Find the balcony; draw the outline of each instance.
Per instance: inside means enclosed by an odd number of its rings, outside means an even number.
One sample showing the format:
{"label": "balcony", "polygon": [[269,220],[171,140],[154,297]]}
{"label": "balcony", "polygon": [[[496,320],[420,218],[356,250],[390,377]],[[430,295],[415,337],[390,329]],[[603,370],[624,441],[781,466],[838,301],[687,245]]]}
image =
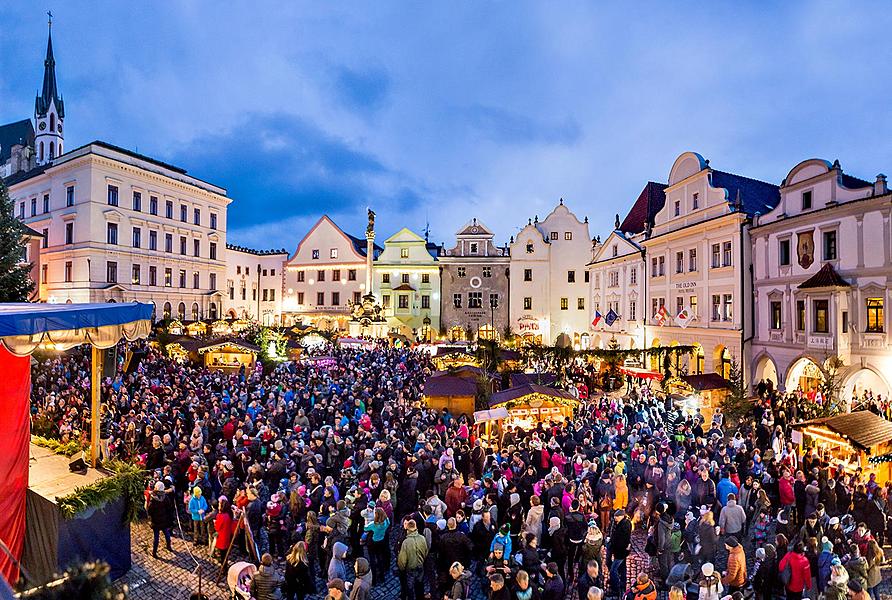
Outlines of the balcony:
{"label": "balcony", "polygon": [[835,348],[835,340],[833,336],[826,334],[813,333],[808,335],[807,346],[810,348],[818,349],[826,351],[833,351]]}
{"label": "balcony", "polygon": [[860,343],[861,347],[869,349],[885,349],[887,346],[887,335],[883,332],[876,332],[872,333],[862,333],[860,337]]}
{"label": "balcony", "polygon": [[771,330],[769,333],[769,340],[772,342],[777,342],[779,343],[784,341],[784,330]]}

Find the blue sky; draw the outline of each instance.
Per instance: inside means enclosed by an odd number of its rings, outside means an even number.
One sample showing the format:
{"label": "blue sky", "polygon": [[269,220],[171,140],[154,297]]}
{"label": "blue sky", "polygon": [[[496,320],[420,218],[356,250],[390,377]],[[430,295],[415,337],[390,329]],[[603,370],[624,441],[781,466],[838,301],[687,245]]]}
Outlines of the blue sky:
{"label": "blue sky", "polygon": [[319,215],[325,211],[350,232],[362,232],[367,205],[377,210],[380,237],[406,226],[420,232],[429,220],[432,241],[451,243],[456,228],[476,215],[505,241],[534,215],[545,216],[561,197],[580,217],[589,216],[593,235],[606,235],[617,212],[624,214],[647,180],[665,181],[674,158],[685,149],[701,152],[714,167],[778,183],[798,161],[810,157],[839,158],[846,172],[869,179],[892,170],[892,117],[889,74],[892,47],[885,38],[892,22],[888,4],[812,2],[693,3],[457,2],[98,3],[54,2],[0,4],[0,123],[31,116],[42,73],[47,7],[55,13],[54,37],[59,85],[66,102],[66,147],[98,138],[180,165],[194,175],[226,187],[234,200],[229,212],[229,240],[257,247],[286,247],[290,252]]}

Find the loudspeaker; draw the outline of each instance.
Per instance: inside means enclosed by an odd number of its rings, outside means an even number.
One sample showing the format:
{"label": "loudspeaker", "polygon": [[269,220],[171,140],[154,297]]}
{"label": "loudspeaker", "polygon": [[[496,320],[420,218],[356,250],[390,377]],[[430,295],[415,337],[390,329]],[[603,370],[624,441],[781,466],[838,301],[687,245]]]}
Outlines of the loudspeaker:
{"label": "loudspeaker", "polygon": [[103,363],[102,378],[113,378],[116,376],[117,368],[117,347],[113,345],[113,347],[103,350],[103,357],[104,359]]}
{"label": "loudspeaker", "polygon": [[70,472],[74,473],[78,473],[82,475],[86,475],[88,467],[82,456],[81,457],[73,458],[69,461],[69,468]]}

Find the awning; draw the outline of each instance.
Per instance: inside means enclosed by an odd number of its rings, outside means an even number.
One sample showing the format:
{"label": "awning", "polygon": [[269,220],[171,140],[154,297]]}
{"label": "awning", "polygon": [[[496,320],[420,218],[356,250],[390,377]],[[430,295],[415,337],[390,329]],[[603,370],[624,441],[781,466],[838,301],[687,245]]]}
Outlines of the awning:
{"label": "awning", "polygon": [[825,429],[853,446],[866,450],[878,445],[892,440],[892,423],[869,411],[864,410],[851,413],[845,413],[829,417],[818,418],[790,425],[794,429],[801,430],[807,435],[820,434],[820,429]]}
{"label": "awning", "polygon": [[108,348],[115,345],[122,337],[131,340],[147,336],[151,330],[152,304],[132,303],[54,304],[16,303],[0,304],[0,341],[13,355],[22,356],[30,354],[42,343],[51,345],[58,350],[65,350],[87,342],[99,348]]}
{"label": "awning", "polygon": [[506,419],[509,415],[508,410],[504,407],[499,407],[487,410],[475,411],[473,414],[475,424],[478,424],[496,420]]}
{"label": "awning", "polygon": [[621,367],[620,372],[626,375],[638,378],[660,381],[664,377],[662,373],[645,369],[630,367]]}

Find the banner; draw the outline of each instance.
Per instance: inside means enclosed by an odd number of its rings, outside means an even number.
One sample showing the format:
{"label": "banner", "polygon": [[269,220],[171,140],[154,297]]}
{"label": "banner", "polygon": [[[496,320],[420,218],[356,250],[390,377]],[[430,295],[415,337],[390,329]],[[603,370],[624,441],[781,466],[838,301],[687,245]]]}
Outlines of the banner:
{"label": "banner", "polygon": [[656,314],[654,318],[658,326],[663,326],[668,317],[668,313],[664,305],[660,307]]}
{"label": "banner", "polygon": [[602,318],[602,316],[600,312],[596,310],[594,314],[594,317],[592,321],[592,326],[596,327]]}
{"label": "banner", "polygon": [[620,318],[613,309],[610,309],[608,313],[604,318],[605,322],[608,327],[612,327],[612,325]]}
{"label": "banner", "polygon": [[675,322],[683,329],[687,327],[691,319],[690,313],[687,308],[683,308],[678,314],[675,318]]}
{"label": "banner", "polygon": [[[0,345],[0,395],[0,479],[3,483],[3,492],[0,496],[0,538],[8,547],[18,561],[22,556],[25,534],[26,493],[28,484],[30,423],[29,418],[30,370],[30,356],[14,356],[4,347]],[[0,553],[0,571],[11,586],[18,580],[19,569],[4,553]]]}

